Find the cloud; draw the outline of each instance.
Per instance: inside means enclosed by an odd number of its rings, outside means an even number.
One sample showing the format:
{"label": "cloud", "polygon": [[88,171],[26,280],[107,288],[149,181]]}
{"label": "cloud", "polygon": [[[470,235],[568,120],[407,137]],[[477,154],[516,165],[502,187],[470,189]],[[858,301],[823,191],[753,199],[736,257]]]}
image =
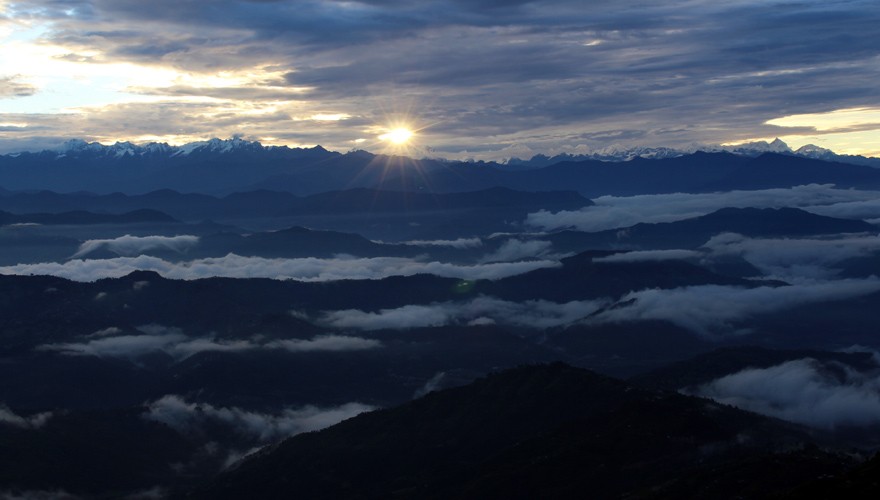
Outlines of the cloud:
{"label": "cloud", "polygon": [[187,341],[188,337],[181,333],[169,333],[162,335],[129,335],[115,336],[96,339],[83,343],[71,343],[45,344],[38,347],[39,350],[48,351],[55,351],[70,355],[82,355],[104,357],[134,358],[158,351],[173,351],[176,346]]}
{"label": "cloud", "polygon": [[768,276],[788,281],[812,280],[833,278],[838,272],[833,266],[847,259],[880,252],[880,235],[858,235],[808,239],[791,239],[787,238],[765,239],[754,239],[731,233],[724,233],[712,238],[703,246],[711,251],[713,256],[735,255],[744,258]]}
{"label": "cloud", "polygon": [[584,231],[598,231],[631,226],[640,223],[672,222],[705,215],[723,208],[768,208],[795,207],[821,214],[830,214],[838,204],[849,207],[853,203],[875,203],[880,196],[880,192],[859,190],[837,189],[830,185],[812,184],[790,188],[693,194],[683,193],[621,197],[617,196],[603,196],[593,200],[595,205],[572,211],[562,211],[554,213],[544,210],[529,214],[525,222],[531,226],[548,230],[571,227]]}
{"label": "cloud", "polygon": [[705,285],[663,290],[654,289],[631,292],[620,299],[618,307],[610,308],[590,317],[588,322],[593,323],[641,321],[648,320],[663,320],[671,322],[704,336],[711,337],[736,334],[735,324],[755,315],[771,313],[806,304],[837,300],[843,300],[880,291],[880,279],[872,278],[860,280],[843,280],[827,282],[796,284],[791,286],[746,288],[716,285]]}
{"label": "cloud", "polygon": [[466,249],[482,247],[483,243],[480,238],[475,237],[473,238],[460,238],[453,240],[414,240],[403,242],[407,245],[420,246],[432,246],[449,247],[459,249]]}
{"label": "cloud", "polygon": [[102,337],[109,336],[116,336],[122,333],[124,331],[118,327],[113,326],[98,330],[86,336],[88,338]]}
{"label": "cloud", "polygon": [[274,348],[283,349],[292,352],[303,352],[326,351],[330,352],[347,351],[365,350],[377,348],[382,346],[380,341],[373,339],[367,339],[358,337],[331,335],[321,335],[309,340],[294,339],[273,341],[265,345],[268,348]]}
{"label": "cloud", "polygon": [[255,339],[233,340],[222,340],[211,337],[201,337],[193,338],[186,335],[178,328],[171,328],[159,325],[146,325],[139,328],[141,335],[118,335],[119,329],[109,328],[88,336],[91,340],[85,342],[49,344],[38,346],[37,350],[57,352],[68,355],[78,355],[132,359],[156,352],[163,352],[179,361],[203,352],[222,352],[233,353],[260,350],[285,350],[291,352],[334,352],[367,350],[382,347],[381,341],[350,336],[328,335],[320,335],[308,340],[300,339],[291,339],[262,342]]}
{"label": "cloud", "polygon": [[818,428],[831,430],[845,426],[876,426],[880,420],[880,372],[863,373],[843,364],[826,366],[814,359],[807,358],[791,361],[768,368],[750,368],[717,379],[686,392],[750,411]]}
{"label": "cloud", "polygon": [[694,259],[705,257],[705,253],[696,251],[688,250],[671,249],[669,250],[656,250],[634,251],[618,253],[603,257],[594,258],[592,262],[605,262],[612,263],[633,262]]}
{"label": "cloud", "polygon": [[0,77],[0,99],[8,98],[25,97],[35,94],[37,90],[36,87],[28,83],[21,81],[20,75],[14,76]]}
{"label": "cloud", "polygon": [[867,220],[880,218],[880,198],[874,198],[845,202],[834,203],[830,205],[812,206],[808,208],[808,211],[821,215],[832,217],[854,219],[862,219]]}
{"label": "cloud", "polygon": [[[369,128],[321,125],[316,134],[314,121],[297,120],[297,114],[345,114],[372,124],[387,121],[387,115],[401,109],[432,127],[423,134],[436,151],[491,156],[519,143],[536,152],[607,144],[609,137],[669,145],[731,141],[789,130],[767,121],[793,114],[816,113],[869,105],[875,98],[878,5],[862,1],[784,3],[759,1],[591,2],[589,10],[576,1],[518,2],[434,0],[409,4],[391,1],[340,2],[327,0],[271,1],[138,2],[130,0],[37,0],[9,3],[5,17],[28,20],[15,36],[3,41],[15,68],[31,68],[45,95],[68,87],[66,111],[99,101],[86,120],[75,111],[38,118],[49,134],[126,139],[146,135],[228,136],[240,130],[290,143],[320,142],[344,151]],[[826,132],[810,121],[792,130],[820,144]],[[80,76],[96,73],[120,90],[106,95]],[[7,145],[38,141],[32,130],[2,137]],[[9,112],[0,121],[13,121]]]}
{"label": "cloud", "polygon": [[445,378],[446,378],[446,372],[441,371],[436,373],[432,378],[426,381],[425,385],[420,388],[414,393],[413,398],[417,399],[422,397],[441,388]]}
{"label": "cloud", "polygon": [[94,239],[83,242],[72,258],[80,258],[91,253],[102,249],[106,249],[118,255],[125,256],[135,256],[153,250],[167,250],[182,253],[199,243],[199,236],[183,235],[170,237],[162,236],[150,236],[142,237],[125,235],[111,239]]}
{"label": "cloud", "polygon": [[152,256],[122,257],[107,259],[75,259],[60,263],[19,264],[11,266],[0,267],[0,274],[23,275],[51,275],[84,282],[89,282],[105,278],[118,278],[137,270],[154,271],[169,279],[196,279],[212,277],[289,279],[303,281],[326,281],[348,279],[377,279],[393,276],[409,276],[417,274],[433,274],[438,276],[466,279],[498,279],[542,268],[561,266],[557,260],[537,260],[518,262],[465,265],[437,262],[424,262],[413,259],[390,257],[366,258],[342,257],[327,259],[316,258],[274,259],[255,257],[246,257],[230,254],[224,257],[200,259],[174,263]]}
{"label": "cloud", "polygon": [[373,406],[352,402],[336,407],[324,408],[309,406],[293,409],[288,408],[274,414],[254,412],[235,407],[217,407],[207,403],[189,403],[180,396],[166,395],[160,399],[148,404],[148,410],[143,416],[148,419],[166,424],[182,433],[187,433],[198,429],[208,423],[220,423],[230,427],[240,434],[262,443],[267,443],[305,432],[320,430],[362,413],[374,410]]}
{"label": "cloud", "polygon": [[0,425],[10,426],[25,429],[37,430],[46,424],[53,415],[53,412],[45,412],[36,414],[26,417],[18,415],[4,405],[0,404]]}
{"label": "cloud", "polygon": [[604,305],[605,301],[573,301],[566,303],[556,303],[543,300],[533,300],[520,303],[506,301],[490,297],[479,297],[467,302],[446,302],[427,305],[409,305],[393,309],[383,309],[376,312],[370,312],[353,309],[325,312],[318,321],[328,327],[344,329],[353,328],[364,330],[393,329],[403,329],[425,327],[435,327],[453,324],[469,324],[473,325],[500,324],[523,327],[546,328],[568,324],[591,314]]}
{"label": "cloud", "polygon": [[0,498],[7,500],[80,500],[82,497],[70,494],[62,490],[49,491],[45,490],[10,491],[4,491],[0,490]]}
{"label": "cloud", "polygon": [[481,260],[484,262],[509,262],[523,259],[547,257],[552,247],[552,243],[547,241],[535,240],[524,241],[516,239],[510,239],[502,243],[497,250],[484,256]]}
{"label": "cloud", "polygon": [[150,285],[150,281],[137,281],[132,284],[132,289],[136,291],[138,291],[142,290]]}

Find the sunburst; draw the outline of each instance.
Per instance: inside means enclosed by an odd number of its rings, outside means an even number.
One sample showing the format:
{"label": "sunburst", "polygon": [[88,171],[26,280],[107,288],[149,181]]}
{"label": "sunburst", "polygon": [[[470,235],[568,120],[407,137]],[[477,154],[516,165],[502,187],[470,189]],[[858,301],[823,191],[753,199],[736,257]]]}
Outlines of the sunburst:
{"label": "sunburst", "polygon": [[380,140],[388,142],[394,145],[401,146],[407,144],[412,139],[414,135],[413,131],[406,127],[397,127],[379,136]]}

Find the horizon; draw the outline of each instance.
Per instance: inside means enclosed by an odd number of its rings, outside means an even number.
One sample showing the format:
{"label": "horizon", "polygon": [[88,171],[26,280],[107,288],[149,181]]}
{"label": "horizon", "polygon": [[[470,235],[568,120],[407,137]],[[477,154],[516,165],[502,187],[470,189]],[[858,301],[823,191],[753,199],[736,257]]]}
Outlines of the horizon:
{"label": "horizon", "polygon": [[182,144],[214,137],[239,136],[268,145],[307,146],[319,144],[333,151],[428,152],[449,159],[494,160],[590,151],[610,145],[688,149],[694,144],[740,144],[779,137],[794,149],[810,143],[843,154],[880,156],[880,108],[873,85],[880,73],[875,63],[880,44],[880,5],[858,1],[786,3],[743,0],[722,5],[706,1],[600,3],[586,10],[573,1],[456,2],[438,0],[409,6],[398,2],[314,0],[292,3],[247,0],[150,4],[77,0],[60,5],[46,0],[3,1],[0,7],[0,151],[42,150],[70,136],[103,143],[155,141]]}
{"label": "horizon", "polygon": [[[660,146],[648,146],[636,145],[629,147],[616,144],[589,150],[582,149],[577,152],[562,151],[549,154],[534,152],[529,156],[523,157],[512,156],[489,159],[477,159],[473,157],[457,157],[429,156],[430,151],[420,151],[414,148],[380,148],[372,151],[364,148],[352,148],[346,151],[334,150],[326,147],[321,144],[292,146],[286,145],[265,144],[257,140],[248,140],[236,135],[225,139],[216,137],[179,144],[155,141],[118,141],[111,143],[74,138],[61,139],[58,144],[42,149],[5,151],[0,150],[0,156],[17,156],[23,154],[44,152],[49,151],[63,153],[75,145],[91,146],[96,144],[103,148],[111,148],[122,145],[129,145],[141,148],[153,145],[166,146],[180,150],[195,146],[207,146],[214,142],[223,143],[232,143],[239,141],[249,144],[255,144],[264,148],[315,149],[319,148],[342,155],[359,152],[364,152],[379,156],[395,156],[418,160],[431,160],[455,162],[482,162],[504,164],[514,161],[528,161],[540,158],[552,159],[558,157],[612,157],[616,154],[625,154],[629,156],[618,158],[621,162],[640,157],[639,152],[658,150],[669,150],[678,155],[687,155],[701,152],[741,154],[746,153],[773,153],[803,155],[813,148],[819,148],[838,156],[852,156],[872,159],[878,156],[856,155],[849,155],[811,144],[805,144],[797,148],[793,147],[777,137],[770,141],[763,140],[728,144],[695,144],[683,149]],[[784,148],[782,152],[771,150],[774,143]]]}

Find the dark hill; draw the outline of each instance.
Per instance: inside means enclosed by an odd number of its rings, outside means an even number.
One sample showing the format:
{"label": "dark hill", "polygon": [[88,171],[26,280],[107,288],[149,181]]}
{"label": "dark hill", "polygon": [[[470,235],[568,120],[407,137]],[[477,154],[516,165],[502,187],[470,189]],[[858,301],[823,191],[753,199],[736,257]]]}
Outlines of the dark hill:
{"label": "dark hill", "polygon": [[[360,415],[323,431],[296,436],[239,464],[193,496],[197,498],[502,498],[616,498],[666,489],[695,472],[735,462],[745,455],[766,454],[777,460],[784,460],[773,453],[781,447],[796,448],[807,441],[798,429],[766,418],[681,395],[646,391],[581,369],[555,364],[517,368],[490,376],[463,387],[437,392],[399,407]],[[817,469],[786,467],[785,479],[772,485],[776,492],[814,477]],[[823,464],[818,472],[841,471],[839,463]],[[729,481],[743,491],[747,477]],[[726,491],[723,497],[734,498],[738,491]],[[774,492],[766,487],[763,496]]]}
{"label": "dark hill", "polygon": [[618,297],[631,291],[653,288],[672,288],[707,284],[753,286],[750,282],[742,279],[720,275],[699,266],[680,260],[625,262],[594,262],[594,259],[610,255],[615,252],[588,251],[561,260],[562,267],[540,269],[494,281],[479,281],[475,288],[477,292],[509,300],[525,300],[542,299],[560,302],[606,297]]}
{"label": "dark hill", "polygon": [[594,160],[561,162],[547,167],[529,170],[507,169],[500,165],[476,163],[451,163],[417,178],[409,180],[410,189],[430,189],[441,192],[472,190],[498,186],[535,191],[548,190],[575,190],[585,196],[652,194],[657,193],[726,191],[736,189],[761,189],[775,187],[787,187],[816,183],[829,183],[847,187],[880,187],[880,170],[872,167],[829,162],[788,155],[767,154],[754,158],[725,153],[698,152],[693,154],[656,160],[640,158],[622,162],[607,162]]}
{"label": "dark hill", "polygon": [[873,458],[861,465],[845,473],[829,477],[824,477],[816,481],[811,482],[796,489],[784,497],[788,499],[815,500],[833,498],[842,498],[864,500],[880,498],[880,454],[876,454]]}
{"label": "dark hill", "polygon": [[814,214],[797,208],[723,208],[710,214],[668,223],[641,223],[628,227],[596,232],[563,231],[541,237],[552,242],[557,249],[578,251],[589,248],[670,249],[678,248],[696,248],[706,243],[711,237],[724,232],[732,232],[751,237],[790,237],[875,231],[876,227],[862,220],[842,219]]}
{"label": "dark hill", "polygon": [[535,192],[517,191],[507,188],[495,187],[478,191],[440,194],[427,192],[384,191],[364,188],[318,194],[300,199],[290,210],[288,214],[333,213],[406,212],[484,208],[578,208],[591,205],[591,201],[572,191]]}
{"label": "dark hill", "polygon": [[328,257],[338,254],[345,254],[363,257],[396,256],[409,256],[417,254],[420,249],[399,245],[376,243],[359,235],[333,231],[314,230],[301,227],[292,227],[277,231],[260,232],[242,236],[234,233],[219,233],[202,237],[196,250],[188,253],[188,257],[221,256],[231,253],[244,256],[259,256],[269,258],[281,258]]}
{"label": "dark hill", "polygon": [[76,210],[109,213],[121,213],[141,209],[161,210],[183,220],[191,220],[260,217],[273,217],[281,215],[354,214],[389,212],[401,213],[445,210],[484,209],[524,210],[551,209],[575,209],[590,205],[591,201],[570,190],[547,192],[516,191],[503,188],[494,188],[471,192],[447,193],[388,191],[369,188],[360,188],[316,194],[304,198],[282,191],[276,189],[239,192],[220,197],[191,193],[186,194],[167,189],[136,195],[117,193],[102,195],[87,193],[73,193],[63,194],[46,191],[30,193],[16,193],[0,196],[0,209],[16,213],[39,212],[57,213]]}
{"label": "dark hill", "polygon": [[811,183],[824,184],[834,184],[840,187],[877,187],[880,183],[880,170],[874,167],[826,161],[774,153],[766,153],[755,158],[718,180],[704,186],[712,190],[751,189],[763,189],[807,184]]}

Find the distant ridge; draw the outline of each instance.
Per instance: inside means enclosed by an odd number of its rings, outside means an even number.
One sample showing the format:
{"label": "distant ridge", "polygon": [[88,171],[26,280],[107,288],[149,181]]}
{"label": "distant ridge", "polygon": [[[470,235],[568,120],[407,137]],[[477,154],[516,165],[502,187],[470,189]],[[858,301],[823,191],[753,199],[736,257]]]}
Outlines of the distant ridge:
{"label": "distant ridge", "polygon": [[389,191],[365,188],[329,192],[303,197],[280,191],[260,190],[235,193],[221,197],[193,193],[185,194],[167,189],[159,190],[140,195],[76,193],[63,194],[48,191],[12,193],[0,193],[0,210],[22,214],[36,211],[53,212],[88,211],[120,214],[140,209],[147,209],[165,212],[176,218],[188,220],[201,220],[210,218],[315,214],[331,214],[387,212],[412,212],[453,209],[537,208],[574,209],[593,204],[590,200],[573,191],[553,191],[531,192],[497,187],[470,192],[444,193]]}
{"label": "distant ridge", "polygon": [[[795,150],[777,137],[772,141],[758,141],[729,145],[694,145],[682,148],[611,145],[595,149],[587,153],[564,153],[553,155],[537,154],[528,159],[513,157],[497,162],[509,166],[538,168],[565,161],[599,160],[604,161],[628,161],[638,157],[649,159],[673,158],[699,152],[726,152],[752,157],[767,153],[787,154],[809,158],[880,167],[880,158],[835,153],[829,149],[811,144],[804,145]],[[235,136],[229,139],[212,138],[207,140],[192,142],[177,146],[162,142],[152,142],[140,144],[124,141],[109,145],[77,139],[71,139],[54,148],[37,151],[21,151],[0,156],[15,157],[31,155],[60,158],[93,155],[118,158],[152,156],[172,156],[176,157],[216,153],[271,152],[281,157],[295,152],[310,151],[316,154],[332,153],[319,145],[309,148],[291,148],[287,146],[265,146],[257,141],[250,141]]]}
{"label": "distant ridge", "polygon": [[628,147],[613,145],[585,153],[576,154],[564,153],[552,156],[540,154],[533,156],[529,159],[511,158],[505,161],[505,165],[521,168],[539,168],[566,161],[581,161],[592,160],[617,162],[632,160],[636,158],[655,159],[673,158],[700,152],[727,152],[742,156],[755,157],[767,153],[774,153],[816,159],[876,167],[880,169],[880,158],[852,155],[838,154],[831,150],[811,144],[804,145],[794,150],[781,139],[777,138],[771,142],[758,141],[734,145],[696,145],[688,148],[644,147]]}
{"label": "distant ridge", "polygon": [[416,159],[354,151],[343,154],[319,147],[295,148],[268,146],[235,138],[227,140],[214,139],[182,146],[154,143],[141,146],[125,142],[109,146],[77,140],[70,141],[58,150],[0,155],[0,186],[9,191],[41,190],[139,194],[164,189],[193,193],[223,195],[238,191],[265,190],[284,191],[301,196],[360,188],[437,193],[464,192],[500,187],[524,191],[552,191],[575,190],[586,196],[662,193],[679,191],[696,192],[730,189],[753,189],[757,186],[782,187],[813,183],[831,183],[846,187],[879,187],[880,159],[840,155],[812,145],[793,151],[780,140],[730,147],[712,147],[691,152],[663,148],[609,149],[585,155],[562,155],[550,158],[539,156],[527,161],[512,159],[505,164],[492,162],[458,162],[439,159]]}
{"label": "distant ridge", "polygon": [[69,225],[110,224],[124,224],[148,222],[176,222],[174,218],[160,211],[147,209],[139,209],[120,214],[113,214],[95,213],[84,211],[73,211],[58,213],[14,214],[0,210],[0,226],[14,224]]}

